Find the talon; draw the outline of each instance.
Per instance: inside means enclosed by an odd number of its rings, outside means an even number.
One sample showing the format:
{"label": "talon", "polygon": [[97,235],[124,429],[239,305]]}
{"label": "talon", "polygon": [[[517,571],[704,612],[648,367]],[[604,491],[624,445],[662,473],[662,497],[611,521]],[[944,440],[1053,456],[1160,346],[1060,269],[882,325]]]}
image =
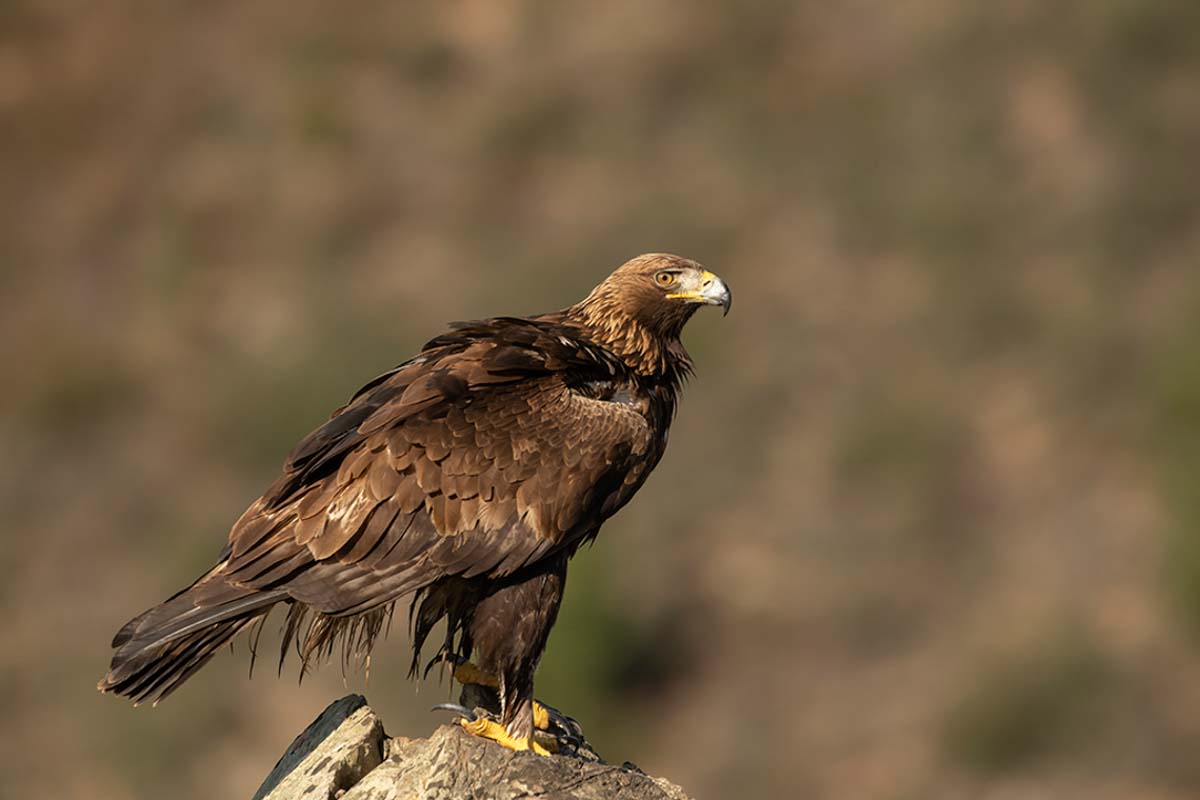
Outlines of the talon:
{"label": "talon", "polygon": [[473,710],[461,705],[449,703],[444,703],[435,705],[431,708],[431,712],[438,711],[447,711],[461,715],[464,718],[463,723],[474,723],[481,717]]}
{"label": "talon", "polygon": [[[455,711],[465,717],[474,727],[463,725],[472,734],[497,741],[510,749],[519,750],[531,749],[545,756],[556,750],[561,743],[577,748],[585,745],[585,738],[581,727],[577,721],[554,708],[534,700],[532,704],[533,726],[536,731],[547,734],[539,738],[548,746],[535,742],[526,743],[509,736],[503,727],[472,712],[459,705],[445,704],[435,707],[441,710]],[[455,660],[453,676],[456,681],[465,686],[479,686],[498,691],[500,681],[493,675],[484,671],[472,662],[448,656],[442,660]],[[484,723],[495,725],[499,732]]]}
{"label": "talon", "polygon": [[530,737],[526,739],[520,739],[510,736],[505,727],[497,722],[483,717],[479,717],[472,720],[459,720],[459,724],[470,734],[491,740],[503,747],[515,751],[530,751],[541,756],[547,756],[552,755],[551,751]]}
{"label": "talon", "polygon": [[533,700],[533,719],[535,729],[546,732],[559,741],[577,748],[583,745],[585,740],[581,726],[575,719],[561,712],[538,701]]}

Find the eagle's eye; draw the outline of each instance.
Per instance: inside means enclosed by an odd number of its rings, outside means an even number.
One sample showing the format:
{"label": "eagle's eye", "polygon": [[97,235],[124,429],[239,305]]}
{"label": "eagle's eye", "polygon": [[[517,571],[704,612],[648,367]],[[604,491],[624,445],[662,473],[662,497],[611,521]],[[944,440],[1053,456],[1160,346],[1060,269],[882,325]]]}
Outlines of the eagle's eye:
{"label": "eagle's eye", "polygon": [[678,278],[676,274],[668,271],[657,272],[655,276],[655,280],[658,285],[662,287],[669,287],[675,284]]}

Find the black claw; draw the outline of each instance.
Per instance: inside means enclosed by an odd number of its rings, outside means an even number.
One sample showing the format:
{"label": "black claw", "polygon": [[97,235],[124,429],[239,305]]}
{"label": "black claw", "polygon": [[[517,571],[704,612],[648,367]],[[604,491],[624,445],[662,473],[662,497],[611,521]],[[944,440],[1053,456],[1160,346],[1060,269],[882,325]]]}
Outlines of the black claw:
{"label": "black claw", "polygon": [[560,741],[577,748],[583,745],[586,741],[580,724],[573,718],[541,702],[549,718],[551,728],[548,732]]}
{"label": "black claw", "polygon": [[461,705],[449,703],[435,705],[431,708],[431,712],[438,711],[449,711],[461,715],[469,722],[475,722],[479,717],[473,710]]}

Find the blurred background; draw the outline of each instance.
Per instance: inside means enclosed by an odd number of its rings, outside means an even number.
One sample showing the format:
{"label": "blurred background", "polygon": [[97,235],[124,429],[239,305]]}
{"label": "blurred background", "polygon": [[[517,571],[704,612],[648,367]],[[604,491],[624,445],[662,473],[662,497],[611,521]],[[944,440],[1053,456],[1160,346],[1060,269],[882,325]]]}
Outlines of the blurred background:
{"label": "blurred background", "polygon": [[288,448],[368,379],[406,358],[450,320],[538,312],[571,304],[623,260],[645,251],[672,251],[703,261],[735,289],[733,314],[700,313],[684,335],[697,364],[665,460],[638,497],[577,560],[538,684],[540,697],[579,718],[602,756],[672,778],[698,797],[909,798],[1188,798],[1200,793],[1200,16],[1195,0],[836,3],[368,3],[7,0],[0,5],[0,367],[5,377],[0,406],[0,575],[0,796],[113,799],[249,797],[295,734],[338,695],[364,690],[392,735],[424,736],[446,718],[427,712],[449,689],[405,682],[407,639],[400,629],[376,652],[369,684],[330,665],[298,686],[294,660],[277,680],[269,656],[248,681],[246,645],[218,658],[160,708],[137,708],[95,692],[115,629],[210,566],[234,518],[273,478]]}

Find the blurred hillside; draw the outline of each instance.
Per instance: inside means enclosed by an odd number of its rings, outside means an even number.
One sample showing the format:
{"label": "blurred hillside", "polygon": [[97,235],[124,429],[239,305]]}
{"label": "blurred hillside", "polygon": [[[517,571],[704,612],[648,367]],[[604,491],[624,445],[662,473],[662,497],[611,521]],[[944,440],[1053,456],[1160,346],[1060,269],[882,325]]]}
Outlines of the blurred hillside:
{"label": "blurred hillside", "polygon": [[[701,260],[734,287],[732,315],[699,314],[685,336],[697,366],[663,463],[638,497],[574,563],[564,611],[539,676],[539,695],[580,719],[600,753],[678,782],[698,797],[1180,799],[1200,794],[1200,165],[1200,4],[1186,0],[706,4],[462,2],[423,7],[375,1],[338,9],[312,2],[6,0],[0,11],[0,366],[8,377],[0,401],[0,516],[6,535],[0,553],[0,796],[114,799],[246,797],[292,736],[343,690],[336,664],[296,685],[294,661],[277,680],[268,658],[248,681],[246,648],[217,659],[160,709],[135,709],[95,691],[115,628],[210,566],[233,519],[272,480],[286,450],[364,382],[409,355],[450,320],[566,306],[630,255],[663,249]],[[442,720],[426,712],[448,689],[404,682],[407,641],[400,630],[376,654],[366,695],[399,735],[425,735]]]}

